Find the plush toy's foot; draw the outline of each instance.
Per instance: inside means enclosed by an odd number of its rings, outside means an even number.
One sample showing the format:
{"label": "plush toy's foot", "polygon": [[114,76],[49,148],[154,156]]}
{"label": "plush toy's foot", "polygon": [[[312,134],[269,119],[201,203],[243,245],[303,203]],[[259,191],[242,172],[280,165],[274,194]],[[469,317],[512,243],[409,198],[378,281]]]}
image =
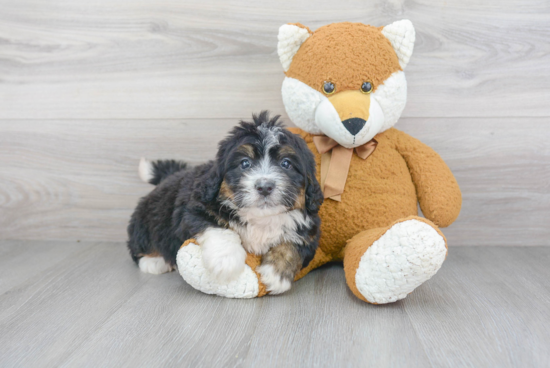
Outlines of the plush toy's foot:
{"label": "plush toy's foot", "polygon": [[216,279],[204,266],[202,260],[202,252],[201,247],[192,242],[185,245],[178,251],[177,258],[177,263],[178,269],[184,280],[194,288],[208,294],[214,294],[230,298],[251,298],[256,297],[262,294],[257,274],[252,269],[249,265],[245,265],[244,271],[235,279],[229,283],[225,284],[220,283]]}
{"label": "plush toy's foot", "polygon": [[411,217],[397,222],[389,227],[369,230],[359,234],[350,240],[345,249],[344,262],[347,283],[354,294],[361,299],[370,303],[379,304],[394,302],[404,298],[416,288],[429,279],[439,270],[446,257],[447,251],[446,241],[443,235],[434,224],[427,220],[419,217]]}

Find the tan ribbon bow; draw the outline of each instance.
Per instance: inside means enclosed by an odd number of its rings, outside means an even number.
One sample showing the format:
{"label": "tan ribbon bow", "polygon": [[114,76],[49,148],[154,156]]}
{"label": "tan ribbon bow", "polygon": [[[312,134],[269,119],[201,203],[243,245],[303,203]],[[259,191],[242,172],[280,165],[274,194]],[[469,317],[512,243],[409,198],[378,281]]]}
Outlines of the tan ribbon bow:
{"label": "tan ribbon bow", "polygon": [[[324,198],[329,198],[337,201],[341,201],[341,195],[344,191],[354,149],[349,149],[340,145],[334,139],[323,135],[313,136],[313,141],[319,153],[322,154],[321,161],[321,187],[324,194]],[[374,138],[363,145],[355,147],[356,154],[364,160],[375,150],[378,143]]]}

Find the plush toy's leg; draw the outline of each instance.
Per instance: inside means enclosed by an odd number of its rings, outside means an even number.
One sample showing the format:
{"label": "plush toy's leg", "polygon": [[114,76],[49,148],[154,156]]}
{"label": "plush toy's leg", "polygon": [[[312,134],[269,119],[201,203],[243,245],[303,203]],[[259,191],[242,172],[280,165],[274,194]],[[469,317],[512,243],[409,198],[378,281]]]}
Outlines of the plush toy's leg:
{"label": "plush toy's leg", "polygon": [[416,288],[433,276],[439,269],[446,258],[447,250],[446,239],[436,226],[428,220],[414,216],[397,221],[388,227],[368,230],[358,234],[351,239],[346,246],[344,256],[344,266],[347,284],[355,295],[362,300],[375,304],[381,304],[393,302],[404,298]]}
{"label": "plush toy's leg", "polygon": [[262,296],[266,294],[265,287],[259,281],[259,275],[254,271],[259,263],[259,258],[249,255],[246,261],[246,265],[242,274],[236,279],[227,284],[220,284],[205,268],[202,261],[202,252],[201,247],[196,244],[192,240],[186,242],[179,250],[177,256],[177,262],[178,270],[187,283],[198,290],[208,294],[214,294],[230,298],[252,298]]}
{"label": "plush toy's leg", "polygon": [[[261,257],[250,254],[247,255],[245,268],[243,272],[239,277],[228,284],[221,284],[212,276],[204,266],[202,260],[202,252],[201,247],[197,244],[195,239],[190,239],[184,243],[178,252],[176,260],[179,272],[187,283],[198,290],[208,294],[215,294],[221,296],[232,298],[251,298],[263,296],[267,294],[266,286],[260,281],[260,276],[257,270],[261,263]],[[300,279],[313,269],[318,267],[332,260],[330,256],[325,254],[319,247],[313,259],[306,268],[302,269],[296,276],[295,280]]]}

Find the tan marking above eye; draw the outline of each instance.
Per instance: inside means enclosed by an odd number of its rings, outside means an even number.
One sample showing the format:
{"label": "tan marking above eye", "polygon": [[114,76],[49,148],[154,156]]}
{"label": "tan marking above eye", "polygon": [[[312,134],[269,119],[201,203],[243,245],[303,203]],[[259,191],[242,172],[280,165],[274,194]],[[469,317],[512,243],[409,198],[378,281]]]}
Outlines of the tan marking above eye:
{"label": "tan marking above eye", "polygon": [[253,158],[255,157],[254,150],[253,146],[249,144],[244,144],[246,145],[240,145],[242,146],[238,147],[237,151],[241,152],[248,156],[248,157]]}
{"label": "tan marking above eye", "polygon": [[284,146],[279,149],[279,154],[282,158],[282,156],[291,155],[295,154],[295,150],[292,147],[288,146]]}

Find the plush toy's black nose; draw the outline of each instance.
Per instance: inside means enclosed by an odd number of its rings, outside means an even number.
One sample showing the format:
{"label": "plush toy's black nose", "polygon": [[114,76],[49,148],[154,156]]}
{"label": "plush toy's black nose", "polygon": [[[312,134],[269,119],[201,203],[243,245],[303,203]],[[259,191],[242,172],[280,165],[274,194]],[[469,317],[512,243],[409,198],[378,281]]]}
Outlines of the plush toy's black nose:
{"label": "plush toy's black nose", "polygon": [[267,196],[271,194],[275,187],[275,182],[270,180],[264,179],[258,179],[255,184],[255,188],[258,192],[260,195]]}
{"label": "plush toy's black nose", "polygon": [[360,132],[366,123],[367,122],[363,119],[359,118],[352,118],[342,121],[342,122],[344,126],[351,134],[355,136],[358,132]]}

